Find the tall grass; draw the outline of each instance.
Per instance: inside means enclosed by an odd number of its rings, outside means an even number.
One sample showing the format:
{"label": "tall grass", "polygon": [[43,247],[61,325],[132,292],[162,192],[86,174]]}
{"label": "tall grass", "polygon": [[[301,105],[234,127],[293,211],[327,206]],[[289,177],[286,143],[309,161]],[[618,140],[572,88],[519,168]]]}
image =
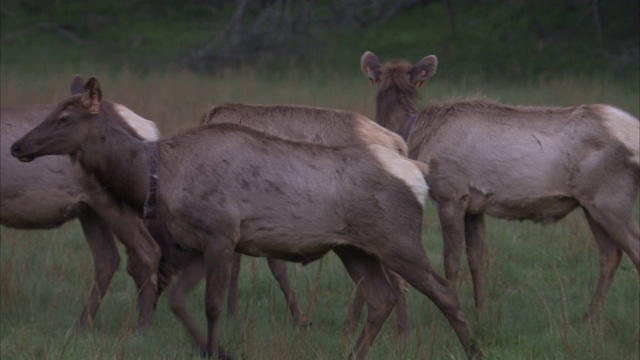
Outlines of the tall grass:
{"label": "tall grass", "polygon": [[[607,297],[602,320],[588,323],[584,316],[599,274],[597,253],[582,214],[576,212],[554,225],[547,226],[487,219],[487,274],[488,311],[475,314],[469,273],[463,270],[460,297],[475,334],[488,359],[637,359],[640,354],[640,289],[637,273],[626,255]],[[158,305],[152,332],[145,336],[135,335],[136,309],[135,285],[123,270],[117,272],[89,334],[79,334],[72,328],[88,295],[93,273],[91,257],[77,222],[72,222],[58,229],[45,231],[21,231],[0,227],[0,355],[1,359],[196,359],[200,357],[189,337],[171,313],[164,296]],[[357,72],[352,78],[295,70],[278,77],[247,69],[211,77],[180,71],[140,75],[126,69],[116,72],[99,70],[84,75],[98,75],[105,97],[124,104],[143,116],[156,121],[164,135],[196,123],[200,114],[211,105],[227,101],[259,103],[294,103],[350,109],[373,117],[375,89]],[[290,273],[297,295],[314,324],[309,328],[297,328],[289,318],[283,298],[263,259],[244,258],[240,282],[240,312],[234,319],[223,318],[220,342],[240,359],[345,359],[355,339],[340,332],[354,288],[336,256],[330,255],[308,266],[289,265]],[[598,102],[612,104],[639,116],[638,93],[631,93],[594,79],[568,77],[549,79],[526,85],[485,83],[471,79],[458,83],[440,83],[435,77],[423,91],[425,102],[479,95],[513,104],[571,105]],[[405,342],[397,339],[389,320],[373,345],[369,359],[463,359],[463,352],[451,328],[430,301],[411,288],[410,305],[413,333]],[[58,101],[68,95],[72,70],[29,74],[2,69],[0,94],[2,106],[17,106]],[[442,238],[433,207],[427,203],[423,242],[435,267],[442,272]],[[189,309],[204,328],[203,289],[200,285],[189,299]]]}

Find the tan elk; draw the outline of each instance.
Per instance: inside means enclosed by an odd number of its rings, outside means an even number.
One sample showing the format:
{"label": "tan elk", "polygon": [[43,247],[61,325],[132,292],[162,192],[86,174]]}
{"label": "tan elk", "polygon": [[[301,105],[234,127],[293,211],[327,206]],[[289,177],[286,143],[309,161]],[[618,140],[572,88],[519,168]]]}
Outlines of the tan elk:
{"label": "tan elk", "polygon": [[583,210],[598,247],[600,259],[600,276],[588,312],[589,317],[598,314],[624,251],[640,272],[640,238],[638,224],[632,213],[639,186],[640,139],[639,120],[624,111],[608,105],[583,105],[572,107],[511,106],[485,100],[459,101],[432,105],[418,111],[416,101],[419,96],[417,89],[436,72],[437,58],[433,55],[426,56],[415,64],[402,60],[382,64],[373,52],[365,52],[361,59],[361,70],[378,88],[376,103],[377,123],[404,136],[407,141],[410,158],[429,164],[430,170],[427,180],[430,186],[430,195],[436,204],[444,238],[445,277],[456,284],[462,247],[466,244],[468,262],[474,286],[476,306],[481,310],[485,303],[482,270],[485,229],[484,214],[504,219],[531,220],[542,223],[550,223],[559,220],[577,207]]}
{"label": "tan elk", "polygon": [[43,122],[11,146],[12,155],[27,163],[43,155],[68,154],[132,211],[155,214],[181,246],[203,253],[206,270],[205,310],[207,319],[207,344],[199,344],[208,355],[227,359],[227,353],[218,346],[218,323],[235,251],[252,256],[265,256],[304,263],[315,261],[331,250],[337,254],[355,282],[360,284],[367,303],[367,319],[353,351],[358,359],[364,358],[393,306],[393,296],[382,265],[395,272],[432,300],[448,320],[469,356],[481,356],[479,349],[473,344],[471,332],[452,285],[434,271],[422,246],[421,232],[423,203],[428,191],[423,172],[410,160],[380,145],[330,146],[284,140],[236,124],[213,124],[192,128],[157,142],[143,140],[109,111],[110,103],[101,100],[102,95],[97,79],[91,78],[85,86],[85,93],[63,100]]}
{"label": "tan elk", "polygon": [[[10,155],[9,146],[40,122],[55,109],[55,104],[23,107],[1,107],[0,112],[0,196],[0,224],[17,229],[41,229],[54,228],[74,219],[78,218],[93,258],[95,275],[87,302],[78,322],[78,327],[83,330],[90,327],[111,280],[121,261],[113,234],[125,245],[129,259],[126,270],[133,278],[138,289],[139,311],[138,330],[147,331],[151,325],[154,304],[156,299],[157,268],[160,257],[160,249],[148,234],[137,214],[115,202],[93,177],[86,175],[80,166],[67,157],[57,156],[43,157],[32,163],[22,163]],[[112,116],[135,126],[135,130],[146,140],[157,140],[157,129],[153,123],[139,116],[120,104],[111,103],[104,107]],[[77,76],[72,83],[72,92],[83,92],[84,81]]]}
{"label": "tan elk", "polygon": [[[372,143],[379,144],[403,155],[407,155],[406,144],[399,135],[382,127],[364,116],[350,111],[295,105],[256,105],[233,103],[228,103],[213,107],[202,116],[201,124],[226,123],[237,123],[263,132],[290,140],[305,141],[330,145],[342,145],[360,143]],[[178,315],[194,337],[199,337],[195,324],[188,316],[184,305],[186,293],[204,276],[204,267],[201,256],[194,252],[163,245],[163,260],[160,265],[161,287],[167,282],[165,278],[170,277],[174,272],[184,269],[184,275],[179,277],[179,281],[172,289],[169,296],[172,309]],[[309,323],[296,300],[287,275],[286,262],[268,257],[268,265],[283,292],[292,316],[297,323],[304,325]],[[404,336],[408,334],[410,328],[408,316],[406,284],[394,274],[390,272],[389,276],[396,299],[396,327],[399,335]],[[228,310],[231,315],[235,312],[238,294],[238,276],[240,269],[240,254],[236,254],[233,264],[229,286]],[[350,333],[355,330],[364,302],[361,292],[358,292],[348,313],[345,329]],[[174,240],[170,239],[166,230],[156,221],[146,221],[153,235],[161,244],[171,244]]]}

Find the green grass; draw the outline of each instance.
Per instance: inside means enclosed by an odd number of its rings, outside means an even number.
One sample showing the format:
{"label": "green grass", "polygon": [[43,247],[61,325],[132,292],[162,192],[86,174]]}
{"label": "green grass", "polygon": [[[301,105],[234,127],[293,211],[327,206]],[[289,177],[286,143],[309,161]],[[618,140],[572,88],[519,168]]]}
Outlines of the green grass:
{"label": "green grass", "polygon": [[[489,359],[637,359],[640,354],[640,287],[638,275],[626,255],[606,299],[603,320],[592,324],[583,319],[599,274],[597,253],[582,214],[577,212],[551,226],[487,219],[487,312],[475,314],[469,273],[463,266],[460,298],[477,340]],[[0,359],[199,359],[199,353],[168,307],[165,296],[159,303],[151,333],[142,337],[135,334],[136,310],[135,286],[121,265],[99,310],[93,330],[87,335],[77,334],[72,327],[79,316],[91,283],[93,269],[90,254],[76,221],[57,229],[46,231],[20,231],[0,227]],[[359,72],[356,60],[352,77],[298,70],[276,76],[246,69],[207,77],[183,71],[141,74],[125,69],[117,72],[98,68],[84,75],[98,75],[105,97],[122,103],[143,116],[157,121],[164,135],[195,123],[200,113],[213,104],[228,101],[264,103],[297,103],[351,109],[373,117],[375,90]],[[241,272],[239,314],[235,319],[223,319],[220,342],[240,359],[345,359],[354,340],[340,334],[353,287],[336,256],[330,255],[308,266],[290,265],[290,275],[303,308],[312,317],[313,327],[301,330],[291,323],[281,294],[263,259],[245,258]],[[515,104],[571,105],[596,102],[613,104],[639,117],[638,93],[595,79],[570,77],[544,78],[529,84],[486,83],[470,78],[456,83],[439,81],[437,75],[422,91],[425,102],[479,95]],[[396,338],[389,320],[375,342],[368,359],[461,359],[464,354],[453,331],[430,301],[412,289],[410,293],[410,312],[414,332],[405,344]],[[3,66],[0,81],[2,107],[58,101],[67,95],[73,71],[65,69],[28,74]],[[436,269],[442,272],[442,239],[432,204],[427,204],[423,242]],[[204,328],[203,286],[199,286],[189,299],[189,309]]]}
{"label": "green grass", "polygon": [[[500,221],[488,221],[488,283],[489,306],[486,313],[476,317],[473,308],[470,281],[465,272],[460,296],[475,333],[489,359],[566,359],[581,358],[604,359],[632,359],[638,356],[638,277],[629,261],[625,258],[607,299],[603,323],[590,324],[583,319],[598,273],[597,256],[581,217],[574,214],[560,224],[546,227]],[[87,335],[78,334],[73,329],[90,285],[92,268],[89,253],[77,225],[73,223],[56,230],[28,232],[2,228],[1,252],[2,268],[0,350],[3,359],[67,358],[72,359],[194,359],[199,357],[188,336],[171,313],[164,297],[160,301],[151,333],[143,337],[134,333],[136,315],[135,286],[123,270],[117,273],[98,315],[92,332]],[[235,320],[224,318],[220,341],[243,359],[333,359],[345,357],[352,340],[341,337],[341,327],[349,300],[353,295],[353,287],[336,257],[331,255],[309,266],[289,265],[290,274],[301,303],[313,320],[312,328],[302,329],[292,324],[277,285],[270,275],[263,259],[245,258],[241,275],[239,313]],[[371,359],[463,358],[458,341],[442,316],[428,300],[412,289],[410,293],[410,313],[414,330],[406,345],[395,338],[390,322],[384,327],[371,352]],[[441,270],[441,244],[437,225],[432,223],[434,215],[431,210],[426,216],[425,245],[434,264]],[[199,286],[189,299],[189,309],[204,327],[203,286]]]}

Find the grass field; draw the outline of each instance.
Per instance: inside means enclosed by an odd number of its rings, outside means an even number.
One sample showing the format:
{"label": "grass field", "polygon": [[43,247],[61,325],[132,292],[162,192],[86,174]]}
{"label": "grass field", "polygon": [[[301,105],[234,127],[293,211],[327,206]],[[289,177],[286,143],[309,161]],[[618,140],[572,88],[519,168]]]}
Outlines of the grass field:
{"label": "grass field", "polygon": [[[581,212],[574,212],[557,224],[547,226],[487,219],[487,261],[488,311],[479,315],[474,312],[470,277],[464,268],[460,297],[477,339],[489,359],[637,359],[640,355],[640,287],[638,275],[626,255],[609,292],[601,321],[587,322],[584,317],[599,274],[597,252]],[[137,316],[135,286],[121,265],[98,313],[94,329],[87,335],[75,333],[72,326],[79,316],[91,283],[93,271],[90,253],[76,221],[57,229],[46,231],[21,231],[0,227],[0,359],[197,359],[200,355],[162,297],[154,321],[154,329],[147,336],[137,336],[134,330]],[[163,135],[194,124],[201,112],[212,105],[226,101],[261,103],[294,103],[350,109],[373,117],[375,90],[359,72],[355,58],[353,77],[295,71],[279,76],[268,76],[249,69],[210,77],[180,71],[139,75],[125,69],[117,73],[102,71],[84,75],[98,75],[105,98],[123,103],[142,116],[156,121]],[[354,340],[340,333],[354,288],[336,256],[330,255],[308,266],[290,265],[290,275],[300,301],[314,322],[310,328],[297,328],[290,320],[277,284],[270,275],[264,259],[244,258],[240,287],[239,315],[234,319],[224,318],[220,343],[241,359],[345,359]],[[598,80],[570,77],[546,78],[530,84],[488,84],[470,79],[459,83],[440,83],[436,76],[422,91],[425,102],[479,95],[513,104],[574,105],[584,103],[608,103],[640,116],[639,94]],[[410,289],[410,305],[413,333],[405,343],[395,337],[389,320],[370,351],[369,359],[463,359],[462,347],[441,314],[426,297]],[[59,101],[68,95],[73,71],[49,71],[42,74],[24,74],[2,68],[0,87],[2,107]],[[442,272],[442,238],[432,204],[426,204],[423,242],[435,267]],[[190,299],[190,310],[204,327],[203,286],[199,286]]]}

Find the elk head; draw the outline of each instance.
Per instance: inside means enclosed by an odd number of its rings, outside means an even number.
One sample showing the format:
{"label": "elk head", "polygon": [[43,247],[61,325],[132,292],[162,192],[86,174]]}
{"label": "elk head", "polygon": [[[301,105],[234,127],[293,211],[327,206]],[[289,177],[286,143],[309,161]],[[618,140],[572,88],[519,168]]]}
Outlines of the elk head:
{"label": "elk head", "polygon": [[11,153],[21,161],[28,162],[40,156],[68,154],[72,155],[78,151],[86,139],[100,112],[100,103],[102,95],[98,81],[92,76],[84,86],[84,91],[72,88],[72,92],[81,92],[61,102],[51,114],[47,116],[45,120],[11,146]]}
{"label": "elk head", "polygon": [[[435,74],[438,62],[436,55],[430,55],[421,59],[418,63],[406,67],[405,76],[406,74],[406,80],[416,87],[421,87],[424,83],[427,80]],[[384,71],[384,65],[381,65],[379,59],[375,54],[369,51],[366,51],[361,58],[361,69],[365,76],[367,76],[372,84],[376,84],[380,82],[382,76]]]}

